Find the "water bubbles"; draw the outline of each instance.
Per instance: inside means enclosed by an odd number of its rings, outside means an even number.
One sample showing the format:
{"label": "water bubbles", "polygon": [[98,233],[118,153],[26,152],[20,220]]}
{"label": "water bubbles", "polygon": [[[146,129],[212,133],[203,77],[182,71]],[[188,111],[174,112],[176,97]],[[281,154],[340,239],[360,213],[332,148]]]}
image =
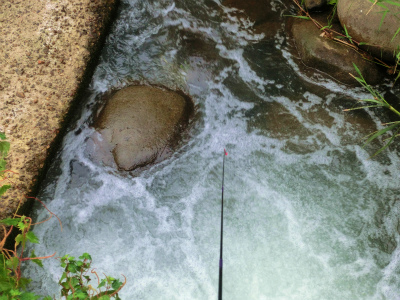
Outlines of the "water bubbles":
{"label": "water bubbles", "polygon": [[[49,222],[38,226],[34,230],[43,242],[37,246],[36,254],[57,251],[58,255],[91,252],[94,267],[113,276],[123,273],[129,281],[120,294],[123,299],[211,299],[216,297],[218,273],[220,199],[223,149],[229,150],[225,165],[225,192],[226,206],[225,233],[224,294],[231,300],[254,299],[317,300],[324,299],[396,299],[399,288],[399,247],[398,220],[400,212],[398,197],[398,182],[391,177],[398,172],[398,157],[390,153],[381,159],[371,160],[359,142],[364,130],[378,126],[372,115],[343,116],[343,101],[359,92],[328,81],[318,87],[313,80],[301,77],[282,35],[272,44],[257,43],[260,37],[252,32],[250,23],[234,17],[234,10],[224,8],[217,0],[215,6],[208,6],[202,1],[155,1],[133,0],[124,2],[124,7],[109,38],[93,80],[87,106],[72,132],[66,136],[60,158],[54,163],[60,171],[52,188],[41,187],[50,209],[60,217],[66,229],[62,233]],[[88,124],[99,93],[137,81],[181,89],[193,96],[197,110],[187,140],[171,158],[146,170],[134,177],[94,163],[84,149],[88,139],[93,133]],[[37,285],[50,292],[56,290],[59,269],[56,262],[48,260],[44,263],[52,272],[38,276],[35,269],[26,270],[26,275],[47,283]],[[278,14],[281,3],[272,1]],[[80,127],[80,135],[72,133]]]}

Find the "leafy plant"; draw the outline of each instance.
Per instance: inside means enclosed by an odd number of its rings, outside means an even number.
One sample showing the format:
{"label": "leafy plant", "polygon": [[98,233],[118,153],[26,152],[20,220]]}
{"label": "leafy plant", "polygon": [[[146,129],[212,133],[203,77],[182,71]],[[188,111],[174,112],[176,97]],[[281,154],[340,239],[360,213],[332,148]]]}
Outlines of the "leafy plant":
{"label": "leafy plant", "polygon": [[[37,257],[32,249],[30,256],[25,256],[27,242],[35,243],[39,243],[39,239],[31,230],[32,226],[48,221],[54,216],[58,219],[62,231],[62,226],[61,222],[56,215],[49,210],[38,198],[32,198],[38,201],[47,209],[50,214],[49,218],[39,223],[33,224],[31,218],[21,215],[14,214],[14,218],[8,218],[0,220],[0,224],[4,232],[4,236],[0,243],[0,300],[35,300],[44,297],[26,291],[29,283],[32,279],[22,277],[21,270],[22,263],[26,261],[31,261],[43,268],[42,260],[53,257],[55,253],[49,256]],[[95,271],[91,269],[91,273],[95,274],[98,280],[97,289],[94,289],[89,283],[91,279],[87,274],[91,267],[92,259],[88,253],[85,253],[77,260],[73,257],[66,255],[61,258],[61,266],[65,269],[59,282],[62,288],[61,292],[61,296],[68,300],[89,299],[108,300],[113,299],[120,300],[118,293],[126,283],[126,277],[123,283],[118,279],[108,276],[101,280]],[[5,169],[6,165],[5,159],[10,148],[10,144],[6,139],[6,135],[0,131],[0,183],[5,180],[12,181],[4,175],[11,171]],[[20,233],[16,236],[13,250],[5,248],[6,241],[16,226]],[[3,184],[0,188],[0,197],[12,186]],[[52,297],[48,296],[42,300],[52,300]]]}
{"label": "leafy plant", "polygon": [[[25,261],[31,261],[43,267],[41,260],[47,258],[54,256],[55,254],[43,257],[36,257],[36,256],[33,250],[28,258],[24,256],[25,247],[27,242],[38,243],[39,241],[35,234],[30,229],[32,225],[32,219],[25,216],[17,216],[17,218],[8,218],[0,220],[0,224],[2,224],[5,234],[5,236],[0,244],[1,253],[0,254],[0,300],[21,299],[25,300],[38,299],[41,297],[26,291],[27,285],[32,280],[21,276],[21,264]],[[12,231],[14,226],[18,228],[20,232],[16,237],[14,250],[11,250],[4,248],[5,241]],[[45,300],[51,300],[51,297],[46,297]],[[10,226],[9,230],[6,229],[5,225]],[[17,253],[17,248],[19,245],[19,250]]]}
{"label": "leafy plant", "polygon": [[[10,148],[10,144],[6,139],[6,135],[2,132],[0,132],[0,182],[4,181],[5,179],[5,174],[8,170],[5,169],[6,165],[5,157],[6,157]],[[4,185],[0,186],[0,196],[1,196],[12,186],[8,185]]]}
{"label": "leafy plant", "polygon": [[91,279],[88,274],[90,270],[92,259],[88,253],[84,253],[77,261],[73,256],[66,255],[61,258],[61,266],[64,267],[64,271],[60,280],[59,283],[62,286],[61,295],[66,297],[67,300],[84,299],[91,299],[108,300],[112,298],[120,300],[118,293],[126,283],[126,277],[124,283],[123,283],[118,279],[108,276],[101,280],[98,275],[93,269],[91,273],[96,275],[97,279],[97,290],[90,283]]}
{"label": "leafy plant", "polygon": [[[389,104],[379,92],[374,89],[366,82],[357,66],[353,64],[354,67],[359,76],[359,77],[349,74],[354,78],[363,86],[369,91],[373,98],[371,99],[363,99],[358,102],[366,102],[368,105],[353,108],[344,110],[344,111],[348,111],[367,108],[382,107],[386,108],[390,110],[400,117],[400,113],[394,107]],[[364,146],[368,144],[377,138],[391,131],[394,132],[389,138],[385,139],[386,143],[383,147],[378,150],[373,156],[377,155],[384,150],[394,141],[395,137],[399,136],[400,126],[400,121],[396,121],[394,122],[386,123],[387,127],[372,133],[366,137],[366,140]]]}

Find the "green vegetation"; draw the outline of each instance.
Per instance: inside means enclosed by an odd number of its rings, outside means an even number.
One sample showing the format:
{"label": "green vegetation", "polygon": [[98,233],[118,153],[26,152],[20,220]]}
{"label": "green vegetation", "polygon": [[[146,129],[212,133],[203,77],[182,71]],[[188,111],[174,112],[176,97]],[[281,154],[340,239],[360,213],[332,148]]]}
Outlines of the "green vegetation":
{"label": "green vegetation", "polygon": [[[0,220],[0,224],[4,233],[4,237],[0,244],[0,300],[34,300],[39,299],[48,300],[57,299],[50,296],[43,297],[27,291],[28,284],[32,280],[21,276],[21,264],[29,260],[43,268],[42,260],[55,256],[55,253],[49,256],[37,257],[33,249],[28,257],[25,255],[27,243],[40,243],[37,237],[30,229],[34,225],[31,218],[15,213],[13,217]],[[101,280],[96,272],[91,269],[92,258],[88,253],[84,253],[77,261],[73,256],[66,255],[60,258],[61,266],[65,269],[59,281],[61,288],[61,299],[71,300],[86,299],[96,299],[101,300],[120,299],[118,293],[126,283],[126,278],[123,283],[118,279],[108,276]],[[5,134],[0,132],[0,183],[8,180],[6,174],[11,171],[5,169],[6,165],[5,159],[10,148],[10,144],[6,139]],[[12,250],[5,248],[6,241],[15,227],[20,231],[15,240],[14,249]],[[97,277],[97,289],[90,284],[91,279],[88,274],[89,272]],[[0,184],[0,196],[4,194],[12,185]],[[50,217],[43,222],[50,220],[54,215],[59,221],[61,227],[61,222],[56,215],[51,212],[44,206],[50,212]],[[41,201],[37,199],[43,205]]]}
{"label": "green vegetation", "polygon": [[118,279],[108,276],[104,279],[100,280],[98,274],[92,269],[91,273],[95,274],[97,278],[97,289],[90,285],[91,278],[87,275],[91,268],[92,257],[88,253],[84,253],[77,261],[73,256],[66,255],[61,258],[61,266],[65,268],[59,283],[62,286],[61,295],[66,297],[67,300],[78,299],[91,299],[108,300],[112,298],[119,300],[118,292],[124,285],[126,281],[123,283]]}
{"label": "green vegetation", "polygon": [[[370,86],[365,80],[357,66],[353,64],[359,77],[349,74],[354,78],[364,87],[365,87],[372,96],[372,99],[363,99],[358,102],[364,102],[368,104],[368,105],[361,106],[344,110],[347,111],[368,108],[383,107],[393,112],[400,117],[400,113],[392,106],[387,102],[381,94]],[[385,139],[386,144],[376,152],[373,156],[377,155],[384,150],[394,141],[395,137],[399,136],[400,126],[400,121],[397,121],[384,124],[386,127],[382,129],[372,133],[366,137],[365,145],[371,142],[377,138],[389,133],[390,132],[394,132],[390,137]]]}
{"label": "green vegetation", "polygon": [[[0,132],[0,183],[4,180],[4,176],[7,171],[5,168],[6,167],[6,163],[5,159],[7,155],[10,148],[10,144],[7,140],[6,142],[6,137],[4,133]],[[8,185],[1,185],[0,188],[0,196],[1,196],[12,186]]]}

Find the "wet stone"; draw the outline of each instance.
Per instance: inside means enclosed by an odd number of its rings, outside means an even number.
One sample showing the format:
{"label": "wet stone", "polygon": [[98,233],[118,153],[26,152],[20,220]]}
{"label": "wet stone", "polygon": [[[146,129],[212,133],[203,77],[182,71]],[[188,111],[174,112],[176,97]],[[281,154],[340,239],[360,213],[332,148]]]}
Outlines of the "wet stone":
{"label": "wet stone", "polygon": [[108,99],[106,104],[94,124],[96,131],[89,139],[87,149],[90,156],[93,160],[108,166],[117,168],[121,170],[130,171],[162,160],[170,155],[175,147],[179,142],[182,131],[187,125],[193,110],[193,105],[189,98],[180,93],[149,86],[131,86],[118,91]]}

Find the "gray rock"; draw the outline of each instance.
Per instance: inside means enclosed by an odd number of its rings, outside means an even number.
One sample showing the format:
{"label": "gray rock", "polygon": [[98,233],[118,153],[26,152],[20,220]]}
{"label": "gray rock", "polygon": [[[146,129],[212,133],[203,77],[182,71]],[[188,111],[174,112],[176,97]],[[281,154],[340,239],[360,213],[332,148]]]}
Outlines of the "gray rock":
{"label": "gray rock", "polygon": [[107,102],[94,124],[97,133],[90,138],[88,150],[93,159],[106,165],[116,167],[122,170],[130,171],[136,168],[145,166],[165,158],[179,141],[179,134],[186,127],[193,109],[192,101],[179,93],[150,86],[131,86],[116,92]]}
{"label": "gray rock", "polygon": [[[374,1],[362,0],[338,0],[337,12],[342,26],[346,26],[347,31],[353,39],[359,42],[366,42],[370,46],[363,46],[363,48],[378,57],[386,61],[394,61],[393,53],[398,50],[400,43],[400,35],[398,35],[392,40],[397,30],[400,26],[400,20],[398,16],[400,13],[400,7],[395,5],[382,2],[373,5]],[[382,22],[383,10],[389,10]]]}
{"label": "gray rock", "polygon": [[380,81],[380,73],[376,65],[365,60],[355,50],[321,36],[321,31],[311,21],[295,19],[292,26],[292,34],[301,58],[305,65],[309,67],[314,68],[328,74],[335,79],[343,83],[356,85],[358,83],[348,73],[356,74],[352,63],[356,64],[366,79],[370,84],[374,84]]}

